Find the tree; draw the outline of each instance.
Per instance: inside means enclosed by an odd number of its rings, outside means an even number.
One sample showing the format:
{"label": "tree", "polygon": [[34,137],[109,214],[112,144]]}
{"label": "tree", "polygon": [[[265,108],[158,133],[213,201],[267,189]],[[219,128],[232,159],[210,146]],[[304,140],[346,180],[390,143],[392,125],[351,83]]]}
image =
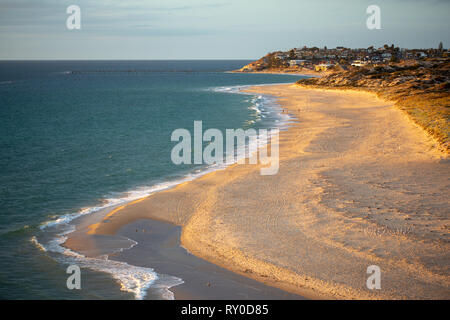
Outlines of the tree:
{"label": "tree", "polygon": [[289,59],[293,60],[294,59],[296,58],[296,55],[294,50],[293,49],[289,51]]}
{"label": "tree", "polygon": [[439,44],[439,48],[438,46],[439,51],[441,51],[442,53],[443,49],[443,45],[442,40]]}

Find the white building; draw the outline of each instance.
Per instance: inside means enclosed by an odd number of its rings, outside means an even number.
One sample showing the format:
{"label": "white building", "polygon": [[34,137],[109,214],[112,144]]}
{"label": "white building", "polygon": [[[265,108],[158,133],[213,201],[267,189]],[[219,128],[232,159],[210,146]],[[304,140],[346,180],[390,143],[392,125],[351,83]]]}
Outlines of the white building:
{"label": "white building", "polygon": [[287,58],[288,56],[287,54],[283,53],[278,53],[280,54],[276,54],[275,57],[278,59],[283,60]]}
{"label": "white building", "polygon": [[355,60],[351,63],[351,67],[352,66],[360,67],[363,66],[367,64],[367,62],[359,60]]}
{"label": "white building", "polygon": [[295,66],[299,66],[304,65],[304,63],[307,61],[305,60],[290,60],[289,63],[291,67]]}
{"label": "white building", "polygon": [[427,56],[427,54],[423,52],[419,52],[418,51],[417,56],[421,58],[426,58]]}

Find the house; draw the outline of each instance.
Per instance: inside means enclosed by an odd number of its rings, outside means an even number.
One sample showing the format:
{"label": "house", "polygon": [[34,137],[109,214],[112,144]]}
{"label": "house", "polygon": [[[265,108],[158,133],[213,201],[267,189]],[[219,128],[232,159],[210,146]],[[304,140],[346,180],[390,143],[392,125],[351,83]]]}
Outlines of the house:
{"label": "house", "polygon": [[417,52],[417,57],[420,58],[426,58],[427,56],[427,54],[423,52]]}
{"label": "house", "polygon": [[371,62],[374,63],[379,63],[381,60],[379,56],[374,55],[373,57],[372,55]]}
{"label": "house", "polygon": [[318,64],[320,65],[315,65],[315,71],[318,72],[322,71],[326,71],[333,67],[335,65],[329,64]]}
{"label": "house", "polygon": [[351,67],[352,66],[360,67],[366,65],[367,63],[366,61],[356,60],[355,60],[351,63]]}
{"label": "house", "polygon": [[247,65],[245,66],[240,70],[243,72],[252,72],[253,70],[253,68],[251,66]]}
{"label": "house", "polygon": [[291,67],[304,65],[306,61],[307,60],[291,60],[290,59],[289,64]]}
{"label": "house", "polygon": [[287,58],[289,56],[285,53],[280,53],[278,54],[277,54],[274,56],[278,59],[283,60]]}

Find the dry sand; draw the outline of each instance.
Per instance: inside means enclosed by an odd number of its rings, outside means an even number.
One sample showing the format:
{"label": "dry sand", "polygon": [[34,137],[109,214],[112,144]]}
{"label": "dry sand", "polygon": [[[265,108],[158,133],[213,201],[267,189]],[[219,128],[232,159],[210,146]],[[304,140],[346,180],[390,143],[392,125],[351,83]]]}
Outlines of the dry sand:
{"label": "dry sand", "polygon": [[[251,92],[268,94],[280,97],[280,104],[299,120],[291,128],[280,135],[280,169],[277,175],[261,177],[258,165],[235,165],[180,185],[119,209],[88,230],[97,234],[114,234],[123,226],[142,218],[164,220],[182,226],[181,244],[194,254],[233,271],[274,286],[312,298],[369,298],[450,299],[449,192],[450,164],[446,156],[439,151],[435,142],[421,129],[412,123],[404,113],[372,94],[362,92],[307,89],[292,85],[275,85],[250,88]],[[374,264],[381,268],[381,290],[366,289],[367,267]]]}

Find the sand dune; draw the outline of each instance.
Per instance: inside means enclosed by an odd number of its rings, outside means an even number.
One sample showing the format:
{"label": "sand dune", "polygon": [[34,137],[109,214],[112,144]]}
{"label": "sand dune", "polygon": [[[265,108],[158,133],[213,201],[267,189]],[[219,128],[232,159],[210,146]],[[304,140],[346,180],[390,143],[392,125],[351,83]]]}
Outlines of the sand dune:
{"label": "sand dune", "polygon": [[[180,185],[173,189],[157,193],[144,200],[124,207],[88,230],[100,234],[113,234],[123,225],[142,218],[166,220],[182,226],[182,244],[194,254],[231,270],[278,287],[310,297],[339,298],[382,298],[409,299],[450,298],[449,202],[450,168],[448,158],[438,150],[436,142],[399,110],[371,94],[353,91],[337,91],[300,88],[294,85],[252,87],[249,91],[279,96],[281,105],[299,120],[280,136],[280,172],[273,176],[261,176],[257,165],[235,165]],[[381,268],[381,290],[366,289],[367,267],[374,264]]]}

